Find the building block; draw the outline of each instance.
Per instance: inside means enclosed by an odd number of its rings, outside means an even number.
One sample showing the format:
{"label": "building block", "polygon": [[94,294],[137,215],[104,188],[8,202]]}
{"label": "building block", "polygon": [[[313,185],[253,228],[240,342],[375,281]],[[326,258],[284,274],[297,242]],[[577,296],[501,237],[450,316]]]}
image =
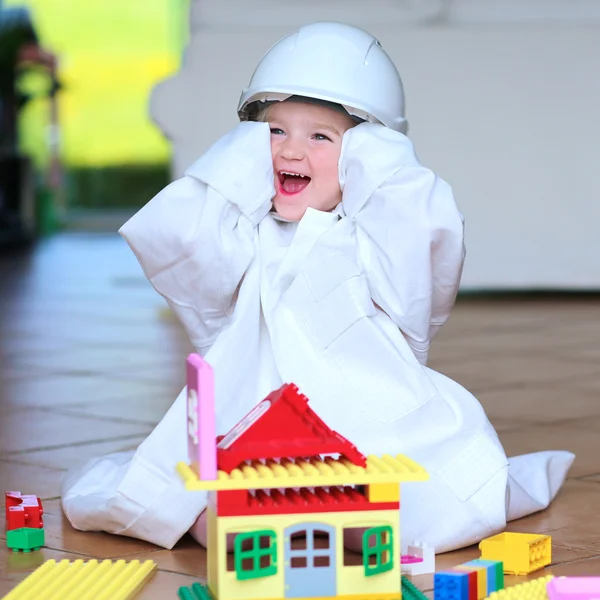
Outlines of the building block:
{"label": "building block", "polygon": [[40,498],[34,495],[22,495],[20,492],[14,491],[5,492],[6,530],[18,529],[26,527],[31,528],[43,528],[43,507]]}
{"label": "building block", "polygon": [[403,577],[402,580],[402,600],[428,600],[426,595],[420,590],[409,580]]}
{"label": "building block", "polygon": [[21,551],[26,552],[36,551],[43,547],[45,542],[45,538],[44,529],[38,528],[18,528],[20,529],[9,530],[6,532],[7,540],[6,538],[8,548],[15,552]]}
{"label": "building block", "polygon": [[[241,533],[234,539],[234,556],[236,576],[238,580],[256,579],[277,574],[277,537],[275,531],[267,529]],[[269,539],[269,546],[265,547],[261,547],[259,540],[263,537]],[[244,549],[244,541],[250,542],[250,549]],[[262,565],[263,559],[267,559],[268,564],[265,566]],[[251,563],[246,567],[244,565],[245,562]]]}
{"label": "building block", "polygon": [[[393,540],[394,534],[391,526],[380,526],[370,528],[365,531],[363,535],[363,563],[365,576],[367,577],[390,571],[394,568]],[[373,539],[374,543],[369,544],[369,538]]]}
{"label": "building block", "polygon": [[462,564],[457,566],[453,570],[469,572],[474,572],[476,576],[477,580],[477,600],[482,600],[488,595],[487,572],[487,568],[483,566],[478,566]]}
{"label": "building block", "polygon": [[188,457],[193,468],[198,475],[200,479],[215,480],[217,472],[217,456],[215,426],[214,389],[214,374],[211,366],[201,357],[197,354],[190,354],[187,359],[186,364],[187,399],[188,435]]}
{"label": "building block", "polygon": [[222,516],[236,516],[260,514],[282,514],[293,513],[297,514],[320,513],[325,511],[338,512],[364,510],[386,510],[399,509],[399,502],[388,502],[370,503],[360,488],[354,488],[350,486],[331,486],[333,487],[298,488],[300,489],[246,490],[223,491],[217,492],[217,515]]}
{"label": "building block", "polygon": [[219,441],[217,453],[218,469],[228,474],[245,462],[263,459],[276,459],[288,457],[308,457],[323,454],[341,454],[354,465],[366,467],[366,458],[348,440],[328,427],[310,408],[306,396],[299,393],[297,385],[287,384],[272,393],[252,410]]}
{"label": "building block", "polygon": [[369,455],[366,468],[356,466],[347,459],[328,456],[322,459],[318,457],[291,459],[284,459],[279,462],[271,460],[265,462],[255,461],[234,470],[229,474],[219,470],[216,481],[200,481],[190,466],[182,462],[177,464],[177,470],[182,478],[188,491],[213,490],[218,491],[227,490],[333,486],[344,485],[364,485],[374,483],[396,483],[412,481],[423,481],[429,479],[426,470],[404,455],[384,455],[380,457]]}
{"label": "building block", "polygon": [[[207,491],[207,585],[179,589],[179,598],[186,600],[285,600],[289,598],[368,598],[372,600],[400,600],[403,588],[409,600],[423,600],[412,588],[402,585],[400,529],[400,483],[429,479],[426,469],[404,455],[365,456],[349,441],[328,427],[308,405],[308,399],[292,384],[287,384],[270,394],[223,436],[215,436],[201,425],[213,422],[214,402],[202,402],[207,397],[212,400],[214,389],[198,380],[206,363],[192,354],[188,360],[188,407],[187,424],[189,464],[179,463],[176,468],[188,491]],[[448,585],[444,596],[450,600],[477,600],[477,570],[488,571],[482,565],[467,573],[453,572],[447,575],[460,581],[466,592],[461,598]],[[363,535],[359,560],[346,560],[343,550],[344,538],[348,533]],[[203,439],[216,441],[216,473],[205,469],[200,448]],[[423,547],[420,556],[408,559],[434,570],[434,552]],[[233,544],[233,554],[226,552]]]}
{"label": "building block", "polygon": [[494,592],[488,596],[488,600],[548,600],[547,587],[548,583],[555,577],[551,575],[527,581],[517,585],[513,586]]}
{"label": "building block", "polygon": [[398,485],[393,483],[384,483],[382,484],[371,484],[366,487],[366,497],[370,503],[379,503],[400,502],[400,489]]}
{"label": "building block", "polygon": [[494,561],[488,560],[477,559],[464,563],[464,565],[482,566],[487,568],[487,595],[491,594],[492,592],[500,590],[504,588],[504,578],[503,563],[500,561]]}
{"label": "building block", "polygon": [[31,600],[39,598],[50,600],[126,600],[134,597],[154,574],[156,567],[154,561],[148,560],[142,563],[138,560],[127,562],[123,560],[112,561],[108,560],[72,561],[64,560],[60,561],[48,560],[4,597],[4,600]]}
{"label": "building block", "polygon": [[178,595],[181,600],[213,600],[213,599],[207,587],[199,583],[195,583],[189,587],[180,587],[178,591]]}
{"label": "building block", "polygon": [[600,600],[600,577],[555,577],[548,582],[547,587],[548,600]]}
{"label": "building block", "polygon": [[473,573],[454,571],[437,572],[434,576],[434,600],[476,600],[476,585],[477,587],[476,577]]}
{"label": "building block", "polygon": [[481,552],[481,558],[485,560],[496,560],[503,562],[504,574],[525,575],[551,564],[551,537],[547,535],[505,532],[481,541],[479,545]]}
{"label": "building block", "polygon": [[435,572],[435,553],[434,549],[426,544],[418,542],[414,542],[404,548],[401,563],[402,573],[408,575],[413,576]]}

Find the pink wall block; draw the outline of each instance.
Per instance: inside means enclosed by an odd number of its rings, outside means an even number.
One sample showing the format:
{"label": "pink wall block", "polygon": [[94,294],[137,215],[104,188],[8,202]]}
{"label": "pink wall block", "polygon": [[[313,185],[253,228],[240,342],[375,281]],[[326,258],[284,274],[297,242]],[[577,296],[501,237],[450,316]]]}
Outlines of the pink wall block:
{"label": "pink wall block", "polygon": [[547,583],[547,591],[549,600],[600,600],[600,577],[555,577]]}
{"label": "pink wall block", "polygon": [[201,480],[215,480],[217,475],[214,387],[214,375],[212,367],[197,354],[189,354],[186,364],[187,386],[188,455],[192,468]]}

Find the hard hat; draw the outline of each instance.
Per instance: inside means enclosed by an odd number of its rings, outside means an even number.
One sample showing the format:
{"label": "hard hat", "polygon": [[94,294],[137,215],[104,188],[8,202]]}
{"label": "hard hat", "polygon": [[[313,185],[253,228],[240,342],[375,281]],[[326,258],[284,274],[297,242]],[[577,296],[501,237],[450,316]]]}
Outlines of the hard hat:
{"label": "hard hat", "polygon": [[350,115],[369,122],[379,123],[406,134],[407,123],[404,117],[404,94],[402,82],[397,69],[376,38],[361,29],[346,24],[331,22],[316,22],[302,27],[278,41],[263,57],[255,70],[248,87],[243,90],[238,107],[239,120],[250,120],[262,103],[285,100],[291,96],[299,96],[328,101],[342,105]]}

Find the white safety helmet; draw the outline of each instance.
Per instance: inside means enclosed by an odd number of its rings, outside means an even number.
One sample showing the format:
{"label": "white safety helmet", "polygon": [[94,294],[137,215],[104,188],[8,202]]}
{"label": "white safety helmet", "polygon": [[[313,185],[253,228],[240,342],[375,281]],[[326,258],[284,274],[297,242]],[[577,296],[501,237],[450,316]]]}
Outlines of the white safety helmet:
{"label": "white safety helmet", "polygon": [[403,85],[397,69],[376,38],[361,29],[346,24],[331,22],[318,22],[304,26],[280,40],[265,54],[255,70],[248,87],[243,90],[238,107],[238,114],[241,121],[252,119],[263,103],[285,100],[292,96],[300,96],[340,104],[350,115],[362,120],[382,124],[399,132],[406,133],[407,125],[405,114]]}

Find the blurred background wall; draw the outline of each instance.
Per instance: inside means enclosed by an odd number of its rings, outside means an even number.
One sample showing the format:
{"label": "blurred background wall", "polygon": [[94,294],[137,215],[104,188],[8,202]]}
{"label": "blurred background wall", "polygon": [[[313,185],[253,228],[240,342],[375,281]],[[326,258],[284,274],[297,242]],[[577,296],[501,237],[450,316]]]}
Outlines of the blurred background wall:
{"label": "blurred background wall", "polygon": [[44,92],[49,86],[47,73],[24,60],[17,67],[17,88],[21,94],[30,98],[19,114],[19,151],[30,158],[41,172],[48,168],[51,138],[59,147],[61,170],[60,204],[71,210],[138,208],[170,180],[170,145],[148,114],[148,98],[154,84],[178,70],[188,36],[188,0],[93,0],[82,2],[75,0],[3,0],[3,15],[9,15],[18,8],[27,10],[39,44],[56,57],[56,68],[60,89],[57,95],[58,112],[56,125],[51,125],[49,99]]}
{"label": "blurred background wall", "polygon": [[[600,290],[600,236],[596,235],[600,212],[600,184],[595,172],[600,153],[600,3],[596,0],[325,0],[115,0],[4,0],[4,6],[23,5],[30,9],[42,44],[56,54],[60,81],[58,135],[48,128],[48,99],[41,96],[30,101],[20,115],[21,147],[43,169],[48,157],[49,138],[58,139],[62,174],[54,205],[62,203],[67,215],[92,210],[95,219],[118,210],[133,212],[172,179],[178,177],[211,143],[237,123],[236,109],[239,96],[264,52],[279,38],[300,25],[317,20],[340,20],[363,27],[378,37],[399,68],[405,84],[410,133],[422,161],[451,183],[465,218],[468,254],[462,290]],[[30,74],[19,83],[26,92],[44,87],[40,77]],[[115,230],[125,217],[120,214],[106,226]]]}
{"label": "blurred background wall", "polygon": [[410,133],[422,161],[451,183],[466,219],[468,256],[463,279],[463,289],[600,289],[600,237],[597,232],[600,217],[600,179],[595,175],[600,154],[600,3],[575,0],[414,0],[348,0],[306,1],[254,0],[251,10],[242,0],[194,0],[191,7],[191,41],[185,53],[184,69],[173,79],[160,85],[153,95],[152,115],[173,141],[173,169],[176,177],[212,142],[235,123],[238,97],[261,56],[277,39],[299,25],[316,20],[341,20],[363,27],[378,37],[397,65],[405,84]]}

